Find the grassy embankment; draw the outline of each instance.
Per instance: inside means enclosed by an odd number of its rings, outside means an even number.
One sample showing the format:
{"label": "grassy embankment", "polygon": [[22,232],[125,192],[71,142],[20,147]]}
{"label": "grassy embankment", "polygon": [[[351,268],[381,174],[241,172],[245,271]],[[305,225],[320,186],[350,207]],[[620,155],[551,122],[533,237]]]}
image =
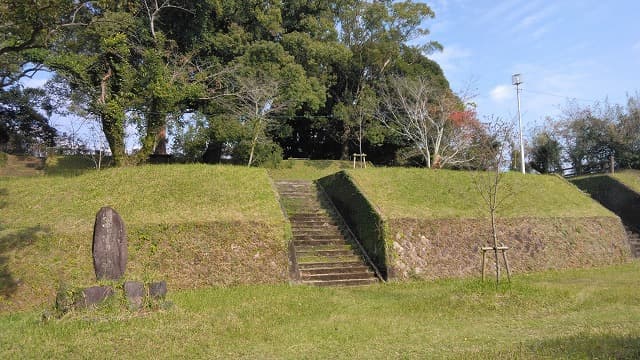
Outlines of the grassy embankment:
{"label": "grassy embankment", "polygon": [[175,165],[171,166],[151,166],[93,171],[74,177],[47,176],[23,178],[0,178],[0,311],[22,309],[51,302],[60,283],[76,286],[88,286],[95,283],[91,253],[92,234],[95,215],[100,207],[111,206],[124,218],[129,239],[129,257],[126,279],[143,281],[167,279],[171,290],[219,284],[283,282],[287,280],[287,267],[284,220],[265,170],[231,166]]}
{"label": "grassy embankment", "polygon": [[[347,171],[348,176],[381,216],[382,225],[374,224],[383,230],[383,244],[372,248],[371,258],[384,258],[391,276],[401,279],[413,277],[428,278],[475,275],[480,273],[480,260],[479,247],[490,243],[491,234],[487,208],[474,184],[474,173],[461,171],[385,168]],[[509,253],[512,269],[517,272],[602,265],[626,261],[630,253],[623,229],[618,218],[570,184],[556,176],[538,176],[507,173],[501,182],[505,189],[512,189],[512,194],[498,212],[499,241],[511,247]],[[349,208],[356,200],[340,205]],[[370,235],[361,236],[366,244]],[[361,219],[366,222],[381,221]]]}
{"label": "grassy embankment", "polygon": [[640,170],[623,170],[612,175],[613,178],[619,181],[640,195]]}
{"label": "grassy embankment", "polygon": [[31,156],[21,156],[11,155],[1,152],[0,153],[0,177],[14,177],[37,176],[43,175],[43,171],[44,165],[41,159]]}
{"label": "grassy embankment", "polygon": [[[269,169],[268,172],[270,176],[275,180],[280,180],[284,179],[291,180],[314,180],[340,171],[346,169],[353,169],[353,162],[349,161],[331,160],[283,160],[278,169]],[[366,166],[372,166],[370,163]]]}
{"label": "grassy embankment", "polygon": [[493,284],[471,279],[399,283],[363,288],[334,288],[292,287],[285,285],[197,289],[171,293],[174,309],[141,315],[95,311],[78,312],[62,319],[41,324],[38,311],[0,316],[0,358],[11,358],[291,358],[346,359],[401,358],[494,359],[498,358],[551,359],[617,358],[634,360],[640,356],[640,279],[637,275],[640,265],[635,263],[595,269],[516,275],[510,288],[502,287],[496,290]]}

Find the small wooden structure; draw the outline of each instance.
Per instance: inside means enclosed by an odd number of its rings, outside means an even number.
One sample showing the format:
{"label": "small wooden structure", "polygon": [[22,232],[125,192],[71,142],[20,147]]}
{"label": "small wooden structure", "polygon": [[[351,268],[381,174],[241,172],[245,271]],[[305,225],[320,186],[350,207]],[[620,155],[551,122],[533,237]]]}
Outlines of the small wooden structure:
{"label": "small wooden structure", "polygon": [[507,271],[508,282],[510,282],[511,273],[509,265],[507,258],[506,251],[510,248],[503,244],[500,246],[492,247],[481,247],[482,253],[482,280],[485,281],[485,260],[487,251],[492,251],[496,253],[496,268],[497,276],[496,281],[499,281],[500,273],[500,266],[498,262],[498,258],[497,253],[500,252],[502,253],[502,257]]}
{"label": "small wooden structure", "polygon": [[[356,163],[359,163],[361,168],[366,168],[366,154],[364,153],[354,153],[353,156],[353,167],[356,168]],[[358,161],[355,159],[359,159]]]}

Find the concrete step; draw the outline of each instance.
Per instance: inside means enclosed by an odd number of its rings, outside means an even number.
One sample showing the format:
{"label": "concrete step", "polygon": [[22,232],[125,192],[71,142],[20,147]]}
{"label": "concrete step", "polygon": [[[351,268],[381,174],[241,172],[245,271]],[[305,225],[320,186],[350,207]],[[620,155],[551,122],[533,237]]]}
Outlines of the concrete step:
{"label": "concrete step", "polygon": [[297,232],[320,233],[334,233],[336,232],[341,233],[340,229],[337,225],[315,226],[310,226],[302,224],[298,224],[294,223],[292,226],[292,230]]}
{"label": "concrete step", "polygon": [[328,262],[311,262],[299,263],[299,268],[302,272],[302,270],[322,269],[331,268],[338,268],[359,267],[364,266],[359,256],[357,259],[353,260],[336,261]]}
{"label": "concrete step", "polygon": [[296,252],[306,252],[318,250],[344,250],[353,251],[353,249],[350,245],[343,243],[345,242],[339,243],[320,244],[314,243],[309,243],[307,242],[305,243],[294,244]]}
{"label": "concrete step", "polygon": [[378,278],[370,278],[368,279],[357,279],[335,280],[326,280],[328,281],[320,280],[312,280],[302,281],[304,284],[316,286],[359,286],[370,285],[374,284],[378,282]]}
{"label": "concrete step", "polygon": [[298,260],[298,264],[300,269],[304,268],[307,264],[314,264],[315,267],[318,264],[323,264],[323,266],[344,266],[340,264],[349,263],[358,263],[362,265],[362,260],[359,256],[354,254],[350,255],[336,256],[327,256],[309,255],[295,254]]}
{"label": "concrete step", "polygon": [[327,266],[322,267],[318,266],[319,267],[311,267],[300,269],[300,273],[309,275],[312,274],[334,274],[338,273],[342,274],[347,273],[367,273],[372,274],[368,267],[361,265],[353,265],[355,266],[329,267],[325,267]]}
{"label": "concrete step", "polygon": [[327,239],[325,240],[294,240],[294,246],[297,248],[307,246],[313,246],[334,245],[343,245],[345,244],[344,240],[338,239]]}
{"label": "concrete step", "polygon": [[336,224],[338,223],[333,220],[327,215],[328,216],[323,216],[304,218],[297,218],[297,217],[290,219],[293,224],[300,225],[338,225]]}
{"label": "concrete step", "polygon": [[316,281],[320,280],[324,281],[331,280],[347,280],[364,279],[368,279],[375,278],[373,273],[367,272],[350,272],[348,273],[336,273],[314,274],[309,274],[301,273],[301,280],[305,281]]}
{"label": "concrete step", "polygon": [[341,257],[356,256],[353,250],[349,247],[350,248],[328,248],[324,249],[306,248],[300,249],[296,248],[296,255],[302,257],[316,256],[327,257]]}

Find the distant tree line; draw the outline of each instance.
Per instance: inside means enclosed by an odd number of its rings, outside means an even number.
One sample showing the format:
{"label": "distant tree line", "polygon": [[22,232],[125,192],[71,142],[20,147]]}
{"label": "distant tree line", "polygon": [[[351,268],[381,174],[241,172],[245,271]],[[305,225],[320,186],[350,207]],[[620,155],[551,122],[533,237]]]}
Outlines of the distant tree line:
{"label": "distant tree line", "polygon": [[589,173],[607,171],[610,167],[612,157],[616,168],[622,169],[627,168],[640,169],[640,93],[627,97],[626,105],[611,104],[607,101],[590,105],[580,105],[575,102],[570,102],[565,107],[561,118],[554,120],[549,119],[544,128],[536,131],[533,135],[530,154],[530,164],[532,168],[542,173],[561,173],[565,169],[570,168],[571,174],[580,175]]}
{"label": "distant tree line", "polygon": [[[0,36],[0,105],[3,118],[32,118],[38,125],[37,112],[71,114],[94,120],[103,132],[116,166],[143,162],[153,153],[165,153],[167,133],[173,136],[173,154],[188,161],[217,162],[226,156],[249,165],[257,165],[287,157],[348,159],[352,153],[367,153],[370,160],[390,164],[414,164],[426,166],[454,166],[471,154],[470,147],[480,128],[469,100],[452,92],[440,67],[427,55],[442,48],[437,42],[425,41],[427,20],[436,16],[428,5],[418,2],[343,0],[333,1],[279,0],[113,0],[109,1],[43,0],[24,2],[0,0],[0,15],[5,30]],[[18,81],[45,67],[56,74],[46,86],[46,98],[23,91]],[[133,156],[125,150],[125,128],[134,124],[140,135],[140,148]],[[52,142],[56,130],[42,125],[32,132],[21,132],[39,141]],[[418,85],[425,87],[426,103],[413,102],[411,92]],[[16,135],[15,125],[1,133]],[[408,101],[403,104],[395,101],[398,95]],[[6,145],[6,136],[0,139]]]}

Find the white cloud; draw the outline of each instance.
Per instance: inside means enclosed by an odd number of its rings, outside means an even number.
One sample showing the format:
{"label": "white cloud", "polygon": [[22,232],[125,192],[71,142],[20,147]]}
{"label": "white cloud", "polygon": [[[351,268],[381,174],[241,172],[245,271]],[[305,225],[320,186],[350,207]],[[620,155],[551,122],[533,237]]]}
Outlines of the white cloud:
{"label": "white cloud", "polygon": [[455,71],[461,67],[461,63],[463,62],[472,55],[471,51],[465,48],[454,45],[445,47],[442,52],[437,52],[428,56],[433,60],[439,64],[446,73],[450,73]]}
{"label": "white cloud", "polygon": [[512,98],[515,90],[511,86],[507,85],[498,85],[493,88],[490,92],[490,96],[493,101],[498,102],[504,102],[504,101]]}
{"label": "white cloud", "polygon": [[640,41],[636,42],[633,46],[632,44],[632,50],[635,52],[640,52]]}

